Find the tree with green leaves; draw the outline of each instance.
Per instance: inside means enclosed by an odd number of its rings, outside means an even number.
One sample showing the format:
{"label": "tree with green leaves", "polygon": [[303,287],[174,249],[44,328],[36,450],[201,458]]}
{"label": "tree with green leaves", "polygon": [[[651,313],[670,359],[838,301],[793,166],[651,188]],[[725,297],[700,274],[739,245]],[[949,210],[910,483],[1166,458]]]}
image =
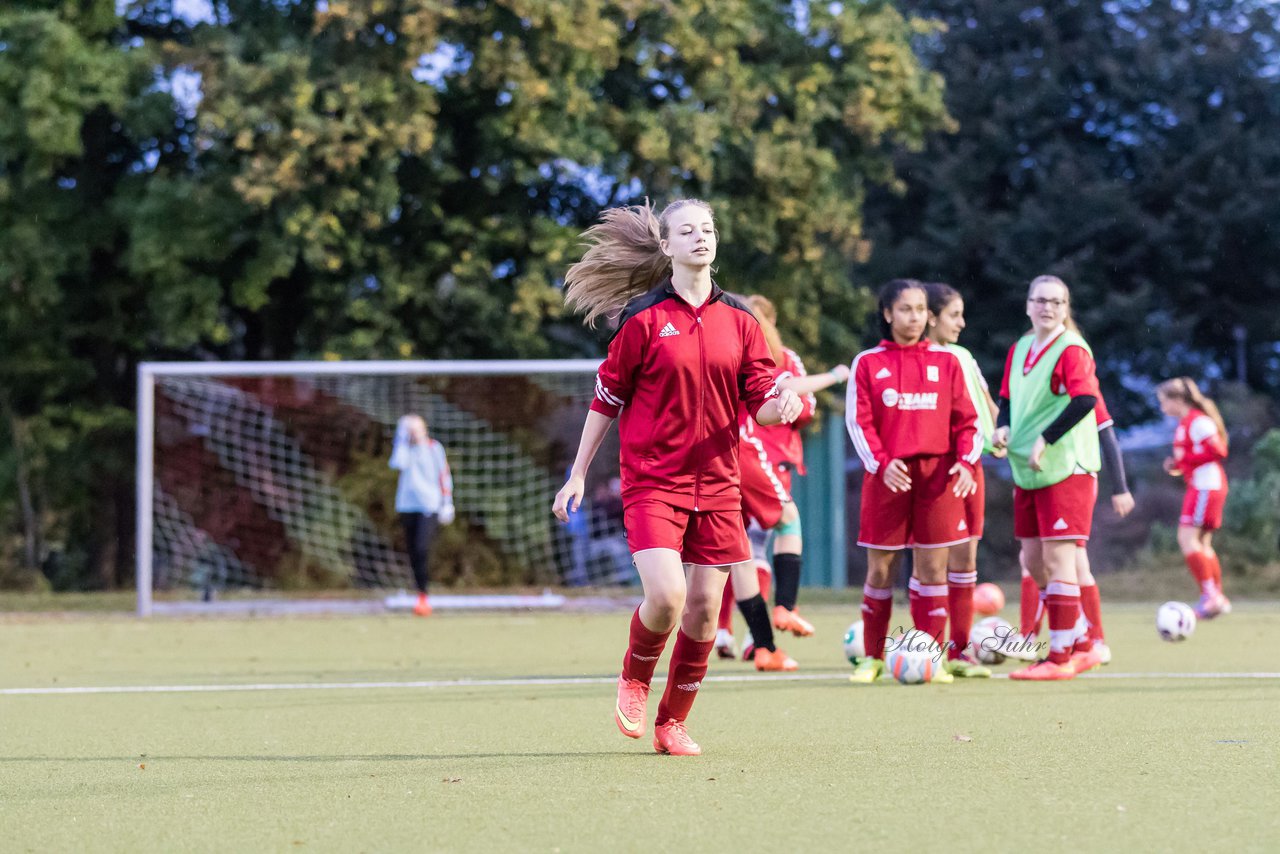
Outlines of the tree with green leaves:
{"label": "tree with green leaves", "polygon": [[949,281],[966,294],[970,328],[968,340],[995,375],[1010,342],[1024,329],[1023,302],[1028,281],[1040,272],[1058,274],[1071,285],[1078,319],[1095,348],[1107,397],[1124,423],[1148,416],[1150,381],[1182,373],[1233,377],[1237,328],[1253,342],[1247,379],[1256,390],[1280,389],[1273,348],[1280,342],[1280,315],[1265,308],[1280,303],[1280,94],[1280,8],[1254,0],[1183,0],[1171,3],[1091,0],[1038,5],[1008,0],[903,0],[900,9],[946,26],[920,39],[923,58],[947,80],[946,106],[957,123],[954,132],[931,134],[923,151],[900,156],[901,193],[876,195],[866,213],[875,250],[864,272],[875,279],[901,275]]}
{"label": "tree with green leaves", "polygon": [[123,584],[130,574],[133,371],[142,358],[304,358],[570,356],[599,352],[600,340],[563,312],[559,284],[581,233],[602,208],[652,197],[700,196],[715,204],[732,259],[720,273],[729,289],[765,293],[778,305],[788,337],[806,355],[830,362],[853,353],[867,300],[848,272],[867,249],[860,212],[868,187],[892,180],[892,150],[915,145],[944,122],[940,77],[921,68],[910,39],[928,31],[884,2],[775,4],[740,0],[657,5],[633,0],[493,0],[444,4],[427,0],[213,0],[206,17],[183,19],[169,2],[40,0],[0,12],[0,105],[16,119],[0,128],[0,317],[6,349],[0,484],[17,496],[3,523],[60,584]]}

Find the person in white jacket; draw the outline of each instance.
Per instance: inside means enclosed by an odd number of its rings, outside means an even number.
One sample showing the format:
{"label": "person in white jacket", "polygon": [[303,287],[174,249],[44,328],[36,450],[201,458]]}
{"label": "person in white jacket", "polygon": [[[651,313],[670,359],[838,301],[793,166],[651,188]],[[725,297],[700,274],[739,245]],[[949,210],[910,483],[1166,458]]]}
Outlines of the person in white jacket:
{"label": "person in white jacket", "polygon": [[432,610],[428,597],[428,558],[439,525],[451,523],[456,515],[452,499],[453,482],[443,446],[429,436],[426,421],[419,415],[410,414],[400,417],[389,466],[400,472],[396,497],[396,508],[403,526],[418,597],[413,612],[420,616],[429,616]]}

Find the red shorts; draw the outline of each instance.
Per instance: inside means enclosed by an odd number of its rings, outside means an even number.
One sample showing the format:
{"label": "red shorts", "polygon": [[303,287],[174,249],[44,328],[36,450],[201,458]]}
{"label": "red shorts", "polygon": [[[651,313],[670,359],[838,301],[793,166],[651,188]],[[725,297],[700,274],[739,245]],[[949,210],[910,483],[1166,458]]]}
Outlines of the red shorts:
{"label": "red shorts", "polygon": [[649,549],[662,548],[679,552],[683,563],[711,566],[725,566],[751,559],[751,552],[741,510],[696,512],[675,507],[659,500],[646,499],[627,506],[624,511],[624,522],[628,546],[632,554]]}
{"label": "red shorts", "polygon": [[1178,524],[1185,526],[1193,526],[1206,531],[1218,530],[1221,526],[1224,506],[1227,494],[1227,489],[1213,490],[1199,490],[1192,487],[1187,487]]}
{"label": "red shorts", "polygon": [[899,550],[907,547],[932,548],[947,547],[967,542],[970,537],[966,520],[964,502],[952,492],[954,476],[947,473],[954,463],[954,456],[917,458],[906,461],[912,486],[909,491],[895,493],[886,486],[880,473],[863,477],[860,523],[857,545],[878,550]]}
{"label": "red shorts", "polygon": [[980,460],[975,466],[973,473],[977,489],[970,495],[963,500],[965,520],[968,535],[970,540],[978,540],[982,538],[984,530],[985,514],[985,478],[983,466]]}
{"label": "red shorts", "polygon": [[1088,540],[1091,533],[1092,516],[1097,497],[1097,476],[1090,474],[1075,474],[1060,482],[1043,488],[1027,490],[1014,486],[1014,535],[1020,539],[1065,540]]}
{"label": "red shorts", "polygon": [[778,524],[781,519],[784,505],[791,500],[790,489],[791,473],[790,466],[772,463],[756,443],[760,440],[747,439],[740,445],[740,455],[742,508],[749,521],[753,521],[766,531]]}

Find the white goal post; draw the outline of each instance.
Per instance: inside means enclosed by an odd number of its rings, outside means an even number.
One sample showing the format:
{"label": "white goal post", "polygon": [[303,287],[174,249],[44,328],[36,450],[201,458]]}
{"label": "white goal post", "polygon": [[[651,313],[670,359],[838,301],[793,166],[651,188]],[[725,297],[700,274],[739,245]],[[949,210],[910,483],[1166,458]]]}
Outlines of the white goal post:
{"label": "white goal post", "polygon": [[632,584],[617,494],[617,433],[613,430],[592,466],[585,507],[575,524],[561,525],[550,514],[550,504],[572,458],[593,392],[599,360],[496,360],[484,361],[142,362],[137,372],[136,549],[137,612],[150,615],[155,590],[187,590],[194,594],[239,590],[405,590],[413,586],[394,503],[397,473],[387,466],[396,424],[401,414],[423,414],[433,437],[444,445],[454,477],[457,520],[438,536],[432,575],[469,586]]}

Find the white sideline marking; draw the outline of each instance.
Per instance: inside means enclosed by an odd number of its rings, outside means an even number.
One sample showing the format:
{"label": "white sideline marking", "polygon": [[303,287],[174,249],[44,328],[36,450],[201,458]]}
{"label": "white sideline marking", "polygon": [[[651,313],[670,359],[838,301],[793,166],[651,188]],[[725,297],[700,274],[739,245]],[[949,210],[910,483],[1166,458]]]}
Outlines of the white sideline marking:
{"label": "white sideline marking", "polygon": [[[156,685],[8,688],[0,689],[0,696],[119,694],[233,692],[416,689],[434,690],[463,688],[592,685],[614,684],[617,676],[602,677],[548,677],[404,681],[298,683],[255,683],[212,685]],[[1148,672],[1124,673],[1086,673],[1082,679],[1172,679],[1176,680],[1211,679],[1280,680],[1280,672],[1212,672],[1168,673]],[[703,681],[716,683],[723,682],[831,681],[847,679],[850,671],[838,672],[723,675],[709,676]],[[655,675],[654,683],[666,682],[666,676]],[[994,679],[1008,679],[1007,674],[996,674]]]}

